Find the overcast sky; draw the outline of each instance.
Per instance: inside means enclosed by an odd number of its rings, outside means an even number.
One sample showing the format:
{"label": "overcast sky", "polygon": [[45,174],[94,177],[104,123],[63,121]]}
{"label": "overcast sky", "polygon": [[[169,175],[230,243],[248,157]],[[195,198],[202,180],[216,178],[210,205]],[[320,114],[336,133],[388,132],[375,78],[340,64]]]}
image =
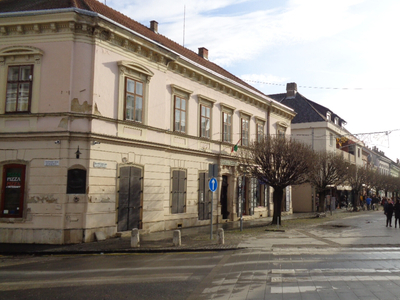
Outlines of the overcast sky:
{"label": "overcast sky", "polygon": [[[214,0],[99,0],[148,27],[151,20],[157,20],[160,33],[196,52],[199,47],[206,47],[209,51],[209,59],[251,84],[266,94],[285,93],[287,82],[296,82],[300,93],[309,99],[327,107],[347,122],[346,128],[365,142],[370,147],[376,146],[395,162],[400,156],[400,41],[399,37],[400,21],[400,1],[396,0]],[[251,81],[264,82],[259,84]]]}

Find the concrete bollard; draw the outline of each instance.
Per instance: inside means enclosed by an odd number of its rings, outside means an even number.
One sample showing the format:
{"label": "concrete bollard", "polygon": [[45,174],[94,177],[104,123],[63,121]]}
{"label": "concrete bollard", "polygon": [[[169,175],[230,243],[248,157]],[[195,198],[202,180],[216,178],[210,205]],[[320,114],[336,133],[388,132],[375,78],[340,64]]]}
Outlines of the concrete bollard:
{"label": "concrete bollard", "polygon": [[181,231],[179,230],[175,230],[173,233],[173,245],[177,247],[177,246],[181,246]]}
{"label": "concrete bollard", "polygon": [[135,229],[132,229],[131,234],[131,247],[134,248],[140,247],[140,239],[139,230],[137,228],[133,228]]}
{"label": "concrete bollard", "polygon": [[223,228],[219,228],[217,231],[217,240],[218,244],[219,244],[223,245],[224,243],[224,232]]}

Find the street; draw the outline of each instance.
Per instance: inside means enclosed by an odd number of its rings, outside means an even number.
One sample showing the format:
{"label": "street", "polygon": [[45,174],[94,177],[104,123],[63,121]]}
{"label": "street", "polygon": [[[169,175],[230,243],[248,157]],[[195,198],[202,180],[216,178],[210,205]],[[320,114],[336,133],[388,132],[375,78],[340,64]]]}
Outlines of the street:
{"label": "street", "polygon": [[234,251],[154,254],[94,255],[69,255],[2,257],[0,264],[0,299],[325,299],[400,299],[400,228],[385,228],[383,211],[375,212],[361,213],[349,213],[349,217],[306,228],[292,229],[285,232],[268,232],[243,240],[240,244],[244,249]]}

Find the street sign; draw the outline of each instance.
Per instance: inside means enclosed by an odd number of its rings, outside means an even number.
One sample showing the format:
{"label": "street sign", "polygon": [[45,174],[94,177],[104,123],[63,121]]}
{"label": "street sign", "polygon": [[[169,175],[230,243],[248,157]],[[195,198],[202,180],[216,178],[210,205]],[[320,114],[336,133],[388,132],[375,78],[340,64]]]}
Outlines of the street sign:
{"label": "street sign", "polygon": [[218,186],[218,183],[216,178],[211,178],[209,182],[209,187],[210,191],[215,192]]}
{"label": "street sign", "polygon": [[209,178],[217,177],[219,173],[219,165],[217,164],[209,164]]}

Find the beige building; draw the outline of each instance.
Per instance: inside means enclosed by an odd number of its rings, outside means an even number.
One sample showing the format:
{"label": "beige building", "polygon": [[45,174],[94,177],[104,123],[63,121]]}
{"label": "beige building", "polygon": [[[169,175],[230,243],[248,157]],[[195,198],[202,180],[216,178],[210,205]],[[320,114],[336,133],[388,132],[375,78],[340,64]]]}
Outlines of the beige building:
{"label": "beige building", "polygon": [[[236,154],[231,148],[238,142],[243,148],[252,140],[264,135],[284,131],[290,135],[290,122],[295,115],[294,110],[277,102],[208,60],[208,49],[202,48],[196,53],[177,44],[158,33],[158,23],[153,21],[146,27],[95,0],[59,1],[5,0],[0,4],[0,88],[0,158],[1,209],[0,214],[0,242],[19,243],[75,243],[93,241],[95,232],[102,232],[109,237],[117,232],[138,228],[144,231],[155,231],[210,224],[210,193],[208,187],[208,164],[218,164],[218,189],[214,194],[213,223],[236,221],[242,212],[248,219],[271,215],[270,189],[256,179],[240,177]],[[292,211],[289,188],[284,206],[287,213]],[[244,183],[239,196],[238,182]]]}
{"label": "beige building", "polygon": [[[296,115],[291,124],[291,130],[292,138],[300,141],[311,146],[313,150],[318,151],[336,152],[341,155],[352,164],[363,166],[363,151],[364,143],[351,134],[345,127],[346,121],[329,109],[315,102],[308,99],[298,92],[296,83],[288,83],[286,93],[270,95],[268,96],[279,102],[294,109]],[[293,212],[311,212],[316,211],[316,194],[314,189],[309,183],[304,185],[293,187]],[[336,194],[345,193],[351,187],[339,186],[332,189],[331,194]],[[335,196],[339,199],[339,194]]]}

